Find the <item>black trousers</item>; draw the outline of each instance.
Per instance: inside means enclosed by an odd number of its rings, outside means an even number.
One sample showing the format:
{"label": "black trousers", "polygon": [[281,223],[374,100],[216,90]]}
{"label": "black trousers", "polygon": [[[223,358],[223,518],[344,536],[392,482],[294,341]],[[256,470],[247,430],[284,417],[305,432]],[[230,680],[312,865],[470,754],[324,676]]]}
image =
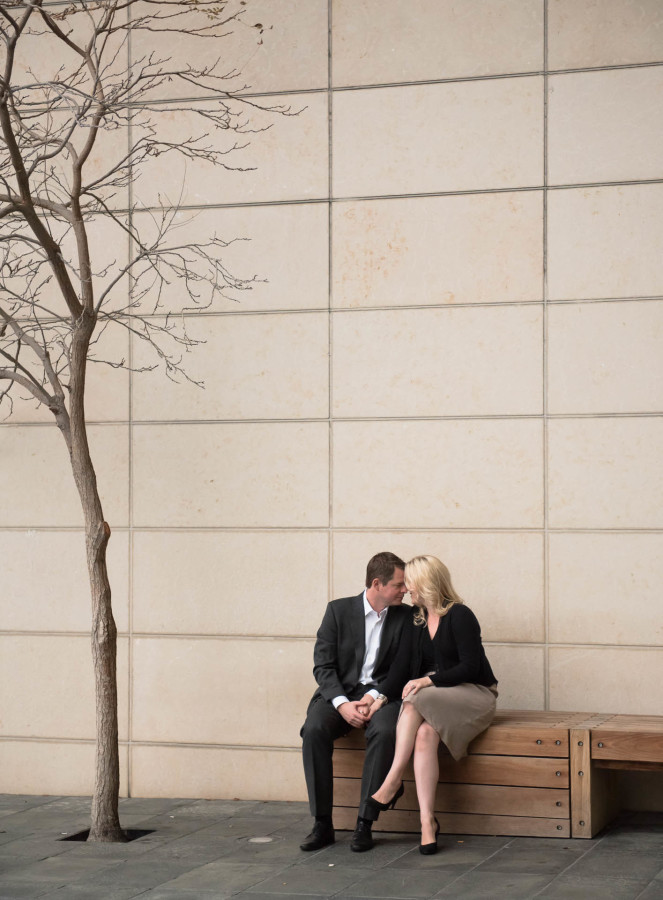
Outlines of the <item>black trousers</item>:
{"label": "black trousers", "polygon": [[[307,712],[307,717],[300,733],[303,739],[303,761],[311,814],[315,816],[331,815],[333,806],[333,768],[332,759],[334,740],[353,730],[333,706],[331,702],[319,696],[310,702]],[[366,748],[360,796],[359,817],[374,820],[379,813],[366,802],[379,788],[391,766],[394,757],[396,724],[401,703],[397,701],[383,706],[372,718],[365,729]],[[347,699],[354,700],[360,699],[367,690],[362,686]]]}

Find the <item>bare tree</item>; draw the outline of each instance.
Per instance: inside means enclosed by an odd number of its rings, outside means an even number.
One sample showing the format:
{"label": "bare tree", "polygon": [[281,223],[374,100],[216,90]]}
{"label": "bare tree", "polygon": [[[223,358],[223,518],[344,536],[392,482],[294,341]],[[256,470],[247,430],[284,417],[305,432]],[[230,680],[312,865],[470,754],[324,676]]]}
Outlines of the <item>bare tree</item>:
{"label": "bare tree", "polygon": [[[173,240],[177,202],[138,213],[136,203],[125,200],[144,166],[167,154],[224,169],[238,169],[233,161],[254,134],[269,125],[253,125],[251,112],[288,113],[288,108],[262,105],[236,88],[238,72],[219,63],[176,62],[158,47],[177,46],[178,35],[196,36],[207,50],[236,29],[246,29],[255,45],[262,42],[263,24],[248,21],[246,0],[84,0],[63,6],[38,0],[11,0],[0,4],[4,59],[0,61],[0,120],[5,147],[0,160],[0,400],[11,413],[17,401],[35,403],[51,412],[66,444],[83,514],[92,605],[92,642],[96,695],[96,772],[89,840],[124,841],[118,814],[119,774],[116,669],[116,633],[105,557],[111,530],[104,516],[88,441],[85,411],[86,379],[90,361],[128,368],[128,360],[105,357],[100,339],[107,327],[120,327],[146,343],[171,379],[187,378],[181,354],[196,343],[187,334],[183,316],[165,316],[163,289],[175,280],[186,299],[178,312],[209,306],[222,297],[236,298],[254,280],[233,277],[222,260],[227,243],[213,235],[205,243]],[[99,262],[94,253],[95,229],[112,227],[128,248],[125,259]],[[162,113],[190,115],[193,107],[202,125],[201,133],[168,140],[159,125]],[[187,103],[163,102],[173,81],[180,84],[178,95],[195,99]],[[127,41],[151,48],[129,63]]]}

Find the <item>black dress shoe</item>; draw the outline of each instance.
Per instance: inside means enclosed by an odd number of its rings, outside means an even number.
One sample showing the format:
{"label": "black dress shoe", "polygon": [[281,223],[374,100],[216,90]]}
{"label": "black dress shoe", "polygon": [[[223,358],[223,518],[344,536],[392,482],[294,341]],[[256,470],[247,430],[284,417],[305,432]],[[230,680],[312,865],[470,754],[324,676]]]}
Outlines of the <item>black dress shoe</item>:
{"label": "black dress shoe", "polygon": [[352,851],[357,852],[364,852],[370,850],[374,845],[372,834],[372,823],[365,821],[357,823],[355,830],[352,836],[350,846]]}
{"label": "black dress shoe", "polygon": [[314,851],[322,848],[335,842],[335,834],[333,826],[320,822],[316,822],[311,832],[300,845],[300,849],[304,851]]}
{"label": "black dress shoe", "polygon": [[422,855],[435,855],[438,851],[437,839],[440,832],[440,825],[436,817],[434,820],[436,824],[435,841],[427,844],[420,844],[419,850]]}

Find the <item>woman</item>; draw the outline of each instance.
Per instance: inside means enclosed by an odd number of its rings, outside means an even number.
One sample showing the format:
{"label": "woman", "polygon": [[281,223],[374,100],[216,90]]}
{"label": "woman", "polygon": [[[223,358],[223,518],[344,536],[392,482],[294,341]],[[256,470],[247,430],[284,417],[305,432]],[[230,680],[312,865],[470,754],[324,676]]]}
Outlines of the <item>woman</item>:
{"label": "woman", "polygon": [[482,645],[479,624],[475,616],[454,590],[447,567],[435,556],[418,556],[406,563],[405,581],[415,609],[409,628],[405,628],[397,656],[379,697],[370,707],[369,717],[390,699],[402,696],[403,703],[397,727],[394,761],[385,781],[372,797],[379,809],[392,808],[403,792],[402,776],[414,749],[414,769],[422,832],[420,852],[426,855],[436,853],[439,824],[434,814],[436,789],[439,776],[438,749],[441,739],[455,760],[465,757],[469,742],[490,724],[494,716],[497,696],[496,681]]}

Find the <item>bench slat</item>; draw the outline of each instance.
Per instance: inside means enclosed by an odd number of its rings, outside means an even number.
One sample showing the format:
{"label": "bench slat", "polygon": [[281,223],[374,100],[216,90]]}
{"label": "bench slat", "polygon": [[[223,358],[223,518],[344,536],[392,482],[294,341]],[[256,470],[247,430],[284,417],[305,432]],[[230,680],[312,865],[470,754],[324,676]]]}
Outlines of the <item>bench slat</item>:
{"label": "bench slat", "polygon": [[[569,790],[557,790],[549,788],[531,788],[469,784],[439,784],[436,795],[436,809],[445,812],[515,816],[522,815],[555,818],[569,818]],[[341,807],[359,807],[361,781],[357,778],[337,778],[334,782],[335,803]],[[418,804],[414,781],[405,781],[405,794],[399,799],[397,809],[418,811]]]}
{"label": "bench slat", "polygon": [[[569,788],[569,763],[566,759],[531,757],[508,756],[474,755],[456,762],[448,757],[440,757],[440,782],[452,783],[485,784],[548,788]],[[335,749],[333,758],[334,762],[335,776],[361,778],[364,760],[364,750],[351,750]],[[406,770],[405,779],[414,779],[411,762]]]}
{"label": "bench slat", "polygon": [[591,749],[593,759],[620,760],[635,762],[663,762],[663,731],[658,732],[641,730],[631,732],[604,728],[599,728],[592,731]]}
{"label": "bench slat", "polygon": [[[465,834],[486,835],[505,835],[568,838],[570,834],[569,820],[541,817],[482,815],[438,812],[437,816],[440,823],[442,834],[461,835]],[[397,809],[382,814],[373,827],[374,832],[420,833],[420,822],[418,812]],[[334,809],[334,826],[340,830],[353,830],[356,824],[357,810],[351,807],[339,807]]]}

